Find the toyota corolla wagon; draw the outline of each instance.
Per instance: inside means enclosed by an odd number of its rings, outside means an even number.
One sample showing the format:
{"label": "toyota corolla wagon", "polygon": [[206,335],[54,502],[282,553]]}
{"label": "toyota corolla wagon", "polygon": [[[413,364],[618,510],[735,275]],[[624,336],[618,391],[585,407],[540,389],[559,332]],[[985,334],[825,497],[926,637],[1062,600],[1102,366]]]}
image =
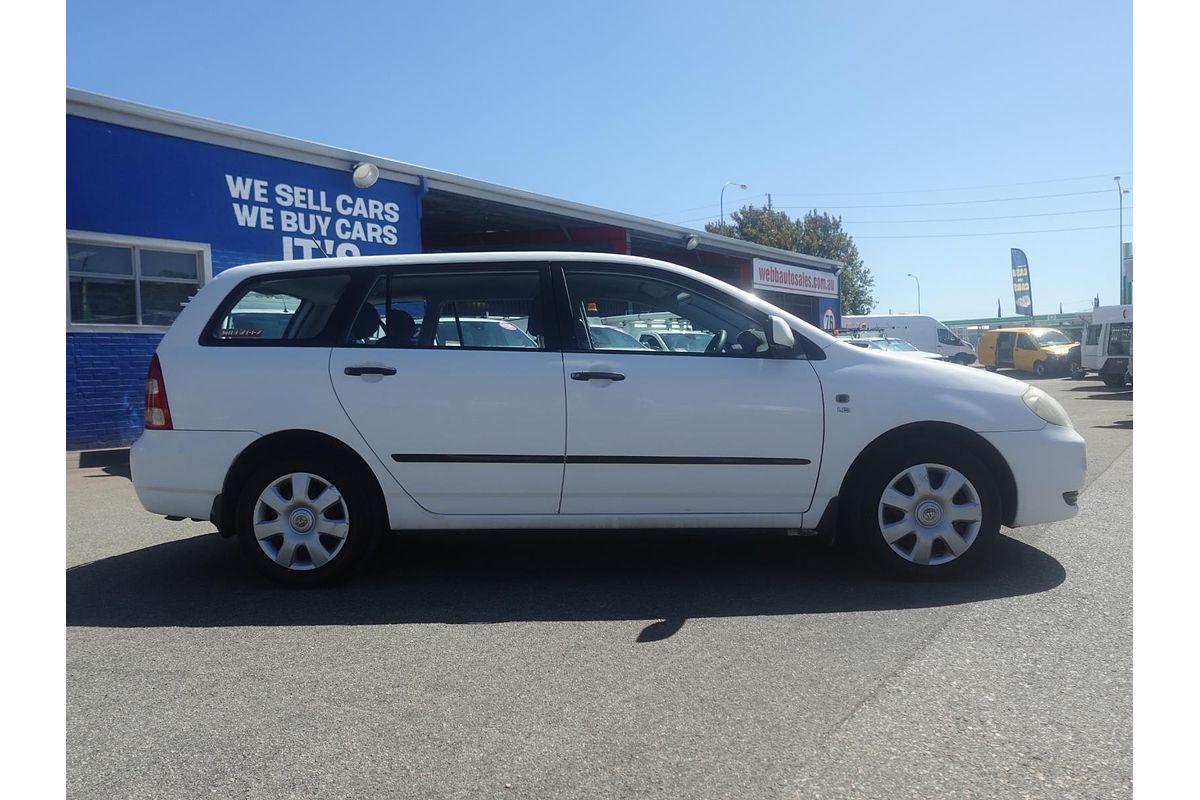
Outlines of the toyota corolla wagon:
{"label": "toyota corolla wagon", "polygon": [[[1043,391],[1010,378],[943,363],[914,361],[854,347],[739,289],[684,267],[628,256],[542,252],[420,255],[277,262],[236,267],[220,274],[187,304],[156,350],[146,384],[145,431],[130,452],[133,482],[146,510],[172,518],[210,520],[224,536],[237,536],[253,565],[286,584],[316,584],[347,574],[385,531],[448,529],[774,528],[852,538],[865,556],[903,577],[934,578],[952,575],[983,559],[1000,529],[1067,519],[1075,514],[1086,468],[1085,446],[1061,405]],[[702,336],[708,343],[696,351],[649,349],[638,340],[639,320]],[[629,333],[627,349],[595,339],[605,326]],[[275,308],[270,327],[246,311]]]}

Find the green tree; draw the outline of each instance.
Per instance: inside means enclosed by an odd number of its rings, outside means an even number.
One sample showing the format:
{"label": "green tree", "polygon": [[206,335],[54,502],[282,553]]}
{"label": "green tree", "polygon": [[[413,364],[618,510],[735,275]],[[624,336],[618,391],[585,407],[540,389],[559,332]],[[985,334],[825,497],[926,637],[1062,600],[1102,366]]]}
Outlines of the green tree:
{"label": "green tree", "polygon": [[876,302],[872,294],[874,279],[869,269],[864,265],[851,236],[843,230],[841,218],[813,210],[800,219],[793,219],[785,212],[759,207],[747,206],[731,214],[732,224],[718,222],[706,224],[706,231],[763,245],[838,261],[846,265],[840,277],[842,314],[867,314],[874,308]]}

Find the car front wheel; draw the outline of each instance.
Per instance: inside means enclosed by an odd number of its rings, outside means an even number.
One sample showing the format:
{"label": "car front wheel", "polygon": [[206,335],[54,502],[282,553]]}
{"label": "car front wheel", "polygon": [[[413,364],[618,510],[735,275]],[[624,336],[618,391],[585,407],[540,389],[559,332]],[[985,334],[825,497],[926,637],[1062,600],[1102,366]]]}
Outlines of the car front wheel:
{"label": "car front wheel", "polygon": [[855,494],[856,526],[860,548],[886,570],[902,577],[925,580],[952,576],[970,567],[999,533],[1001,513],[999,489],[988,468],[966,449],[933,442],[907,444],[873,460],[858,481]]}
{"label": "car front wheel", "polygon": [[244,550],[256,568],[272,579],[288,585],[309,586],[325,583],[342,576],[363,558],[378,525],[378,513],[361,477],[354,470],[335,462],[318,463],[302,459],[275,461],[257,470],[246,483],[239,497],[236,514],[237,533]]}

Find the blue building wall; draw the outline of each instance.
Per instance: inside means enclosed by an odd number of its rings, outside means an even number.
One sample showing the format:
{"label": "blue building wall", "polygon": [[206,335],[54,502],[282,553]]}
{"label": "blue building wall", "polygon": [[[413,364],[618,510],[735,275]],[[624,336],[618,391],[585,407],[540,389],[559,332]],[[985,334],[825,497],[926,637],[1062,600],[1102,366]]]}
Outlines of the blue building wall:
{"label": "blue building wall", "polygon": [[144,388],[149,363],[162,334],[67,334],[67,398],[66,431],[68,449],[93,449],[128,445],[141,433],[144,410]]}
{"label": "blue building wall", "polygon": [[[420,192],[416,186],[381,179],[370,189],[355,188],[349,170],[334,169],[67,115],[67,230],[208,244],[214,275],[231,266],[258,261],[322,256],[322,250],[335,255],[371,255],[420,252]],[[144,387],[149,361],[163,334],[159,331],[135,332],[68,330],[66,337],[67,449],[89,449],[129,445],[142,431]]]}

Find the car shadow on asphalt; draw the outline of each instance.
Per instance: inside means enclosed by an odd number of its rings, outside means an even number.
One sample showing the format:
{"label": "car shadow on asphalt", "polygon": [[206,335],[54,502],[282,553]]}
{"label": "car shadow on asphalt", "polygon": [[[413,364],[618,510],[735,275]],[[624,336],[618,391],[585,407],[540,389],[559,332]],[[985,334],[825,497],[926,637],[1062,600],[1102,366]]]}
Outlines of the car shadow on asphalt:
{"label": "car shadow on asphalt", "polygon": [[102,474],[88,475],[89,478],[110,477],[121,477],[127,479],[131,479],[128,448],[113,448],[115,449],[84,451],[78,454],[78,467],[83,469],[98,468]]}
{"label": "car shadow on asphalt", "polygon": [[864,567],[856,557],[814,540],[791,538],[775,532],[631,532],[481,532],[392,536],[368,566],[340,584],[308,590],[290,590],[272,584],[249,568],[236,544],[213,533],[174,541],[74,567],[66,571],[67,626],[115,628],[415,624],[483,624],[522,621],[660,620],[643,629],[638,641],[656,641],[673,635],[689,618],[836,613],[949,606],[1048,591],[1065,581],[1064,566],[1045,552],[1008,536],[998,537],[985,564],[963,577],[933,584],[897,581]]}
{"label": "car shadow on asphalt", "polygon": [[1117,400],[1132,400],[1133,396],[1133,390],[1129,387],[1109,387],[1101,385],[1079,385],[1066,390],[1072,392],[1093,392],[1084,399]]}

